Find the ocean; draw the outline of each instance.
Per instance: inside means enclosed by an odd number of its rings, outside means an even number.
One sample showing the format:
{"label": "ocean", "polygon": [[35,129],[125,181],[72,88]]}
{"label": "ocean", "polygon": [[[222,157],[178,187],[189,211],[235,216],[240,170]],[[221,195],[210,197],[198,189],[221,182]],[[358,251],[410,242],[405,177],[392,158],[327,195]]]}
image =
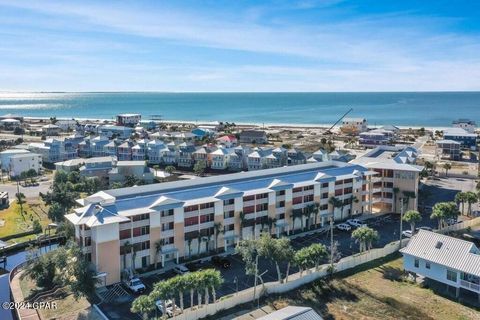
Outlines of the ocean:
{"label": "ocean", "polygon": [[33,117],[82,118],[113,119],[117,113],[140,113],[144,119],[161,115],[163,120],[199,121],[203,122],[216,121],[226,121],[238,123],[293,124],[301,125],[332,124],[352,107],[349,117],[365,117],[370,125],[390,124],[401,126],[445,127],[451,125],[452,119],[465,118],[480,121],[480,92],[412,92],[378,93],[171,93],[149,92],[87,93],[16,93],[0,92],[0,115],[9,113]]}

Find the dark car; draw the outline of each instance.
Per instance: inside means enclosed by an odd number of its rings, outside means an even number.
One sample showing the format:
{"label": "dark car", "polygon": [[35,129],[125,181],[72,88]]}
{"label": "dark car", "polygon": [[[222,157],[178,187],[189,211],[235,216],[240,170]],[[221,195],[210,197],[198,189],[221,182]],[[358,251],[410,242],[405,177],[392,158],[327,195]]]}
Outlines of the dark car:
{"label": "dark car", "polygon": [[226,269],[230,268],[231,264],[231,262],[226,258],[218,256],[213,256],[211,260],[214,265],[221,268]]}

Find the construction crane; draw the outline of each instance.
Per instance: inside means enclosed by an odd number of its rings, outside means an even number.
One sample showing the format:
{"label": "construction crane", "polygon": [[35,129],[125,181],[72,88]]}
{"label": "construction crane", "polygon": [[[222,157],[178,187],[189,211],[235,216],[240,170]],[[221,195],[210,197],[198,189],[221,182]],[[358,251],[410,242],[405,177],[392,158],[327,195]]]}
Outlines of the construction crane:
{"label": "construction crane", "polygon": [[351,112],[353,111],[353,108],[351,108],[341,116],[330,128],[326,130],[325,134],[332,134],[332,131],[331,130],[341,121],[342,121],[343,118]]}

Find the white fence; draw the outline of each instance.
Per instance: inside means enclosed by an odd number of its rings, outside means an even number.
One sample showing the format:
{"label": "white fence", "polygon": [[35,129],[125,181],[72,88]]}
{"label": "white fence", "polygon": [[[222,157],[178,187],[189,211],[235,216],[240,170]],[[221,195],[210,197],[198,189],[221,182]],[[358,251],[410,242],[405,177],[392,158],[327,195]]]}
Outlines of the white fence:
{"label": "white fence", "polygon": [[459,223],[451,225],[440,230],[439,231],[439,232],[444,233],[448,232],[461,230],[470,227],[480,224],[480,217],[476,217],[476,218],[469,220],[463,221]]}
{"label": "white fence", "polygon": [[[254,288],[252,287],[234,294],[230,296],[224,297],[215,303],[212,303],[193,310],[185,309],[183,313],[175,317],[179,320],[193,320],[213,315],[219,311],[231,308],[254,300]],[[303,272],[302,276],[298,273],[293,274],[288,277],[288,282],[281,283],[275,282],[267,282],[263,286],[258,284],[255,298],[266,293],[272,294],[279,293],[284,293],[324,277],[328,274],[328,264],[324,264],[319,267],[318,272],[313,268]],[[399,242],[397,241],[386,245],[384,248],[375,249],[359,254],[343,258],[334,265],[334,272],[338,272],[350,269],[360,265],[386,256],[399,250]],[[402,240],[402,248],[408,243],[409,239]]]}

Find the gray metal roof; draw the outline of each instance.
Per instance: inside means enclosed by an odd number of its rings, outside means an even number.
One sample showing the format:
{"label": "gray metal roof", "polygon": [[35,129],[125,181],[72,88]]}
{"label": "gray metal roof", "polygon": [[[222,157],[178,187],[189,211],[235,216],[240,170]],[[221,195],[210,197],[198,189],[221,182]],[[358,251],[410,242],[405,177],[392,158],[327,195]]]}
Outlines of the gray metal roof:
{"label": "gray metal roof", "polygon": [[419,232],[411,238],[407,246],[399,251],[402,253],[433,262],[455,270],[471,274],[480,277],[480,250],[471,242],[429,231],[423,230],[419,230]]}
{"label": "gray metal roof", "polygon": [[317,320],[322,320],[323,318],[316,312],[312,308],[308,307],[292,306],[288,306],[281,309],[257,319],[260,320]]}

